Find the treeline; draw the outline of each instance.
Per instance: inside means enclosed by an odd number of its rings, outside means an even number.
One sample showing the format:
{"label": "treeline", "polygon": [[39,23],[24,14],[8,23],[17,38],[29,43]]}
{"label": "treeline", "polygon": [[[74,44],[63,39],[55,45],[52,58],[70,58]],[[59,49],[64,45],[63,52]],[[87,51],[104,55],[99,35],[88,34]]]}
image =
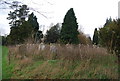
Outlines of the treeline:
{"label": "treeline", "polygon": [[93,39],[93,44],[99,45],[98,44],[104,47],[108,47],[106,48],[112,53],[114,53],[118,55],[119,57],[120,55],[120,19],[114,19],[110,18],[108,19],[107,19],[105,24],[104,24],[102,28],[98,28],[100,29],[98,31],[96,27],[95,29]]}
{"label": "treeline", "polygon": [[91,42],[90,37],[86,37],[84,33],[83,32],[79,32],[78,30],[78,26],[77,19],[74,12],[73,8],[69,9],[65,16],[64,21],[62,24],[62,26],[58,23],[50,28],[51,29],[47,30],[46,34],[44,36],[43,34],[39,27],[39,23],[37,22],[37,18],[34,14],[33,11],[31,14],[28,7],[26,6],[28,5],[20,5],[16,2],[13,2],[13,5],[9,6],[14,10],[9,12],[11,13],[9,13],[7,19],[10,20],[10,34],[6,37],[6,41],[3,40],[3,42],[7,42],[3,44],[8,45],[12,45],[26,43],[39,43],[43,42],[48,44],[52,43],[71,44],[80,44],[78,43],[87,44],[91,44]]}
{"label": "treeline", "polygon": [[63,20],[62,26],[58,23],[50,28],[51,29],[47,30],[46,34],[44,36],[43,34],[39,27],[39,22],[38,24],[37,18],[32,11],[32,13],[31,14],[28,7],[26,6],[28,5],[20,5],[16,2],[13,2],[13,5],[9,6],[14,10],[9,12],[7,19],[10,20],[10,33],[7,37],[3,37],[3,41],[2,39],[3,45],[12,45],[26,43],[39,43],[43,42],[48,44],[52,43],[69,44],[92,44],[92,43],[96,45],[107,47],[109,51],[113,53],[114,51],[118,56],[120,53],[120,33],[120,19],[114,19],[112,20],[111,18],[106,20],[106,22],[103,27],[98,29],[98,31],[96,27],[95,29],[93,37],[93,40],[91,40],[91,38],[86,36],[84,33],[78,30],[78,26],[77,19],[74,12],[73,8],[70,8],[66,14]]}
{"label": "treeline", "polygon": [[78,26],[77,19],[74,12],[73,8],[72,8],[70,9],[69,9],[64,18],[64,20],[62,24],[62,26],[58,23],[50,28],[46,33],[44,42],[47,43],[54,43],[69,44],[80,44],[78,43],[85,44],[91,44],[92,42],[91,43],[91,38],[86,36],[82,31],[78,31]]}
{"label": "treeline", "polygon": [[8,16],[7,19],[10,20],[10,33],[7,37],[7,44],[13,45],[14,44],[18,44],[22,43],[27,42],[27,40],[33,39],[33,42],[37,42],[41,38],[43,37],[42,33],[43,32],[39,30],[39,23],[37,21],[37,17],[33,14],[35,13],[30,13],[29,15],[29,7],[28,9],[27,5],[20,5],[16,3],[18,2],[14,2],[13,5],[9,6],[14,10],[9,12],[11,13],[8,14],[9,18]]}

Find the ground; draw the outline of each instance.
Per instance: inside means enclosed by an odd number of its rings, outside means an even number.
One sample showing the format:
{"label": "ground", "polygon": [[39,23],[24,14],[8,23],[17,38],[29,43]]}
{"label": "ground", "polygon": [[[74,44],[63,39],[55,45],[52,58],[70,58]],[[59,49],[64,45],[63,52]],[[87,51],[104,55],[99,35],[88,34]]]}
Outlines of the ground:
{"label": "ground", "polygon": [[[83,57],[86,59],[78,60],[60,59],[56,58],[58,59],[53,58],[51,59],[44,59],[48,57],[44,56],[37,54],[39,55],[32,55],[28,57],[22,59],[16,58],[15,58],[13,53],[13,57],[11,54],[10,60],[11,59],[9,64],[8,60],[9,62],[8,57],[9,53],[8,51],[8,47],[3,46],[2,49],[3,53],[2,54],[2,74],[3,72],[2,78],[5,79],[47,79],[45,78],[50,79],[117,79],[118,77],[118,70],[117,57],[115,55],[111,54],[103,54],[96,56],[94,56],[94,59],[91,55],[90,58],[87,58]],[[74,57],[73,55],[72,57]]]}

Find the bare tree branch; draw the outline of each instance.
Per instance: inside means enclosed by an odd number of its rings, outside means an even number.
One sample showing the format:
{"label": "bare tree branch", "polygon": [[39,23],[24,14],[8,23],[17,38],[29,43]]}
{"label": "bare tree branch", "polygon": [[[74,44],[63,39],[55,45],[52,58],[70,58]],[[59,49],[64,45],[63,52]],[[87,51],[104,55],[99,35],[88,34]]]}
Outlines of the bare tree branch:
{"label": "bare tree branch", "polygon": [[[6,5],[6,4],[10,6],[11,5],[13,4],[14,0],[10,1],[12,0],[7,1],[9,0],[1,0],[0,3],[0,4],[5,5]],[[28,6],[29,9],[33,11],[38,13],[44,17],[48,19],[47,16],[46,16],[39,11],[38,11],[33,8]],[[17,1],[19,4],[25,5],[27,5],[21,2]],[[31,0],[33,4],[34,4],[41,5],[37,3],[36,3]],[[1,9],[10,9],[12,8],[8,8],[2,7],[4,8],[0,8]],[[48,3],[52,5],[54,5],[50,3],[50,2],[46,2]]]}
{"label": "bare tree branch", "polygon": [[49,4],[52,5],[54,5],[46,0],[43,0],[45,1]]}

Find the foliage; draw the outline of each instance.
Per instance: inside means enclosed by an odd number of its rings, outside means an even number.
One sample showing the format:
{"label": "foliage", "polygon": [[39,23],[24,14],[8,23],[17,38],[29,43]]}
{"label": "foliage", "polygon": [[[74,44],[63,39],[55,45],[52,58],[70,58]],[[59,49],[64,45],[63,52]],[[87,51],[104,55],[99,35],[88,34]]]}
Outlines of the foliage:
{"label": "foliage", "polygon": [[59,24],[57,24],[55,25],[48,30],[45,38],[45,43],[57,43],[60,37],[60,29]]}
{"label": "foliage", "polygon": [[43,37],[42,31],[40,30],[38,30],[34,35],[35,43],[39,43],[43,41],[41,40]]}
{"label": "foliage", "polygon": [[20,41],[20,28],[15,27],[11,27],[10,30],[11,28],[10,33],[7,37],[7,44],[18,44]]}
{"label": "foliage", "polygon": [[18,1],[14,1],[12,5],[9,7],[13,9],[13,11],[9,11],[11,12],[7,15],[10,16],[6,18],[9,20],[11,20],[9,24],[10,24],[11,27],[17,27],[21,25],[25,20],[27,18],[29,11],[29,7],[28,9],[27,5],[20,5],[19,6]]}
{"label": "foliage", "polygon": [[98,33],[97,28],[95,28],[93,38],[93,44],[97,45],[98,43]]}
{"label": "foliage", "polygon": [[39,30],[39,22],[38,24],[37,19],[35,15],[33,14],[35,13],[31,13],[28,18],[28,22],[31,24],[34,29],[35,32]]}
{"label": "foliage", "polygon": [[100,28],[99,31],[100,44],[107,47],[109,51],[114,52],[115,50],[115,52],[119,57],[120,55],[120,41],[119,43],[120,39],[120,19],[115,19],[117,20],[113,19],[115,20],[111,20],[111,17],[110,19],[106,21],[105,26],[104,24],[103,28]]}
{"label": "foliage", "polygon": [[6,36],[0,36],[0,45],[4,45],[3,46],[7,44],[6,40]]}
{"label": "foliage", "polygon": [[23,43],[25,38],[26,37],[27,37],[29,33],[31,33],[29,30],[31,29],[30,26],[25,20],[27,18],[29,10],[27,7],[27,5],[19,5],[17,1],[13,2],[13,3],[10,7],[14,10],[9,12],[11,13],[8,14],[9,18],[8,16],[7,19],[10,20],[12,21],[9,23],[11,27],[10,29],[11,29],[10,33],[7,37],[7,44],[16,44]]}
{"label": "foliage", "polygon": [[62,24],[61,35],[60,36],[61,42],[66,44],[67,43],[74,44],[78,44],[79,43],[78,34],[79,34],[78,29],[77,21],[75,20],[77,20],[75,16],[75,14],[73,10],[73,8],[72,8],[70,9],[69,9],[64,18],[64,22]]}
{"label": "foliage", "polygon": [[29,24],[33,27],[32,34],[32,39],[33,37],[35,44],[37,42],[41,42],[41,38],[43,38],[42,30],[41,32],[39,29],[39,23],[37,21],[37,17],[33,14],[35,13],[31,13],[28,18],[28,20]]}
{"label": "foliage", "polygon": [[86,44],[84,45],[91,44],[91,38],[86,36],[84,33],[80,32],[78,36],[80,44]]}
{"label": "foliage", "polygon": [[33,28],[32,27],[29,22],[25,21],[19,28],[20,28],[20,33],[19,31],[20,36],[19,36],[21,41],[19,42],[22,43],[28,38],[32,38],[32,36],[31,36]]}
{"label": "foliage", "polygon": [[32,29],[32,27],[26,20],[23,24],[18,27],[11,27],[11,29],[10,33],[7,37],[7,43],[10,44],[15,44],[24,43],[25,39],[28,39],[26,38],[31,37]]}
{"label": "foliage", "polygon": [[[16,44],[23,43],[28,39],[32,40],[32,42],[37,43],[35,42],[41,41],[41,39],[43,36],[42,31],[39,30],[39,24],[38,24],[36,16],[35,17],[34,13],[32,13],[28,16],[29,10],[30,9],[26,6],[28,5],[19,5],[18,2],[13,2],[13,5],[9,6],[13,9],[13,12],[10,11],[9,15],[8,13],[9,17],[7,19],[12,21],[9,23],[11,27],[10,29],[11,29],[10,33],[7,37],[7,43],[10,44]],[[28,17],[28,19],[28,20],[25,19]]]}

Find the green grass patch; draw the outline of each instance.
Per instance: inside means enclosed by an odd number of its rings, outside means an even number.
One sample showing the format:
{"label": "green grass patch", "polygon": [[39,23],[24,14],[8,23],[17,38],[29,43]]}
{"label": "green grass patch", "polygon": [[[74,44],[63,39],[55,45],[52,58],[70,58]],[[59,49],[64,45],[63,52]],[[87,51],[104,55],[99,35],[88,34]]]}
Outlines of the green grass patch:
{"label": "green grass patch", "polygon": [[2,46],[0,44],[0,80],[2,80]]}
{"label": "green grass patch", "polygon": [[8,55],[8,48],[4,46],[2,48],[2,79],[10,79],[13,73],[14,65],[15,64],[11,62],[11,64],[9,66],[8,61],[8,57],[7,59]]}
{"label": "green grass patch", "polygon": [[14,70],[16,73],[11,76],[17,79],[22,79],[20,78],[25,79],[29,79],[32,75],[33,77],[32,71],[38,67],[39,65],[43,64],[44,61],[33,61],[35,62],[31,65],[28,65],[28,66],[21,68],[23,69],[19,68],[22,66],[20,65],[16,65],[15,68],[17,67],[19,69],[15,70],[14,68]]}

